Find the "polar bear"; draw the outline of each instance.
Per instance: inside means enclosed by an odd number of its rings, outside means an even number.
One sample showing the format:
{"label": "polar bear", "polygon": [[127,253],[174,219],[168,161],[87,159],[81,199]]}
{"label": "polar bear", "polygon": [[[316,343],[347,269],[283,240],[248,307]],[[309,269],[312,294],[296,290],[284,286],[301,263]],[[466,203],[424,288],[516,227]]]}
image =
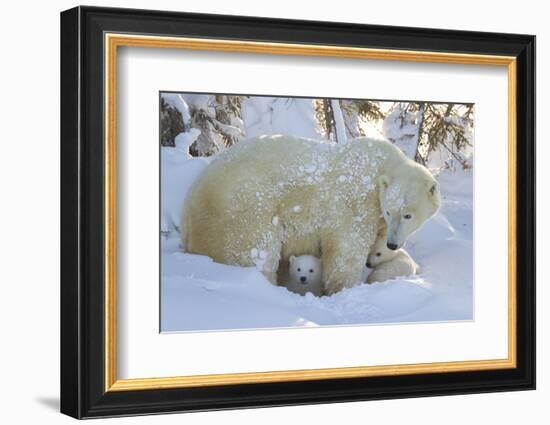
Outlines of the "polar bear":
{"label": "polar bear", "polygon": [[209,256],[217,262],[233,265],[256,266],[275,285],[280,264],[287,264],[290,255],[312,255],[320,258],[323,266],[322,280],[325,294],[330,295],[360,282],[366,258],[377,237],[379,217],[383,214],[388,230],[387,244],[390,249],[399,249],[410,235],[438,210],[440,203],[439,187],[435,179],[427,169],[406,157],[401,150],[388,141],[361,137],[340,146],[303,138],[275,135],[252,138],[238,143],[216,157],[194,183],[186,198],[181,224],[183,244],[189,252]]}
{"label": "polar bear", "polygon": [[374,269],[367,277],[367,283],[380,282],[393,279],[404,276],[411,276],[416,274],[418,269],[418,265],[403,248],[392,250],[388,248],[388,244],[385,232],[381,233],[372,248],[366,263],[367,267]]}
{"label": "polar bear", "polygon": [[319,258],[309,255],[303,255],[297,256],[291,255],[289,258],[289,266],[288,281],[285,286],[291,291],[303,295],[309,292],[317,296],[323,295],[323,290],[321,278],[322,274],[321,262]]}

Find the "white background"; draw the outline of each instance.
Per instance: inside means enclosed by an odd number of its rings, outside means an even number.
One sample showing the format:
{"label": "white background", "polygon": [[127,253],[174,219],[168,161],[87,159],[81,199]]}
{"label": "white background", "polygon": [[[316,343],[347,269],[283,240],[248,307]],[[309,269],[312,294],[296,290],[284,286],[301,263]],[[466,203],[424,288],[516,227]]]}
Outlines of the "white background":
{"label": "white background", "polygon": [[[118,263],[118,378],[137,378],[300,369],[364,366],[507,358],[507,269],[501,266],[507,257],[507,214],[494,215],[491,211],[507,211],[507,185],[493,182],[507,182],[507,127],[500,124],[507,121],[507,68],[441,64],[408,63],[330,58],[203,52],[133,48],[124,48],[119,55],[118,128],[119,188]],[[318,328],[159,334],[158,204],[159,190],[158,133],[158,96],[161,89],[172,90],[335,97],[410,99],[475,103],[475,227],[483,232],[475,232],[475,321],[397,325],[326,327]],[[224,69],[230,79],[216,79],[219,69]],[[218,361],[221,346],[224,353],[223,361]]]}
{"label": "white background", "polygon": [[[69,423],[70,419],[58,414],[59,350],[59,21],[59,11],[76,5],[68,1],[53,1],[45,3],[13,2],[4,6],[0,27],[3,53],[0,83],[1,131],[0,175],[3,199],[0,221],[2,258],[0,280],[3,289],[0,312],[3,339],[0,360],[2,421],[6,423]],[[545,183],[550,180],[549,166],[539,168],[538,227],[539,276],[538,295],[538,391],[532,392],[492,394],[266,409],[118,419],[110,422],[132,423],[249,424],[312,421],[329,424],[345,420],[382,423],[460,424],[489,422],[503,424],[525,422],[536,424],[548,421],[547,402],[550,396],[550,351],[548,323],[550,316],[547,309],[550,294],[542,267],[550,252],[545,245],[550,229],[544,217],[550,216],[550,203],[543,195]],[[442,7],[441,1],[410,2],[400,0],[364,3],[348,0],[333,2],[301,2],[280,0],[276,2],[209,0],[190,2],[159,0],[153,3],[149,1],[97,1],[96,5],[168,9],[202,12],[266,16],[474,30],[535,33],[538,37],[538,99],[548,94],[550,35],[543,3],[534,1],[489,3],[465,0]],[[550,107],[538,101],[539,140],[549,141],[550,134],[544,123]],[[538,160],[550,157],[549,143],[538,143]]]}

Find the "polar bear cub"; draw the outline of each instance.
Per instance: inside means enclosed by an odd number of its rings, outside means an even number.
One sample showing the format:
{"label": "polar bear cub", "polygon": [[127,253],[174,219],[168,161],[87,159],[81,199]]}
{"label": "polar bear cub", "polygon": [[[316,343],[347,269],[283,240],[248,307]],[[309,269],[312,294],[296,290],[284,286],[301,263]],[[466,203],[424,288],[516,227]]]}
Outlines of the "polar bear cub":
{"label": "polar bear cub", "polygon": [[387,247],[387,242],[385,234],[379,236],[376,241],[367,260],[367,267],[375,269],[367,276],[367,283],[380,282],[397,278],[398,277],[415,275],[419,267],[404,249],[392,250]]}
{"label": "polar bear cub", "polygon": [[303,255],[297,256],[291,255],[289,258],[289,275],[288,283],[286,286],[288,290],[303,295],[310,291],[314,295],[319,296],[323,295],[322,280],[322,273],[321,260],[315,256],[309,255]]}

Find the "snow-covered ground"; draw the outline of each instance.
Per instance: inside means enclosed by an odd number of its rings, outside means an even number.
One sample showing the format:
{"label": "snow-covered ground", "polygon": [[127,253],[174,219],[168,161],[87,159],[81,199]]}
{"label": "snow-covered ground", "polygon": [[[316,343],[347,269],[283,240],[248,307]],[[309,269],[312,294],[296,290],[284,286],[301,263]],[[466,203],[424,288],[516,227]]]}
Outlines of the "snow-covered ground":
{"label": "snow-covered ground", "polygon": [[360,284],[329,297],[303,296],[290,292],[286,288],[273,286],[256,268],[237,267],[214,263],[209,257],[187,254],[181,250],[178,228],[183,200],[190,186],[209,163],[207,158],[190,158],[183,148],[161,148],[161,328],[162,332],[316,326],[408,322],[473,320],[473,246],[472,173],[468,171],[443,172],[438,175],[443,201],[440,211],[409,239],[405,248],[421,267],[418,276],[371,284]]}

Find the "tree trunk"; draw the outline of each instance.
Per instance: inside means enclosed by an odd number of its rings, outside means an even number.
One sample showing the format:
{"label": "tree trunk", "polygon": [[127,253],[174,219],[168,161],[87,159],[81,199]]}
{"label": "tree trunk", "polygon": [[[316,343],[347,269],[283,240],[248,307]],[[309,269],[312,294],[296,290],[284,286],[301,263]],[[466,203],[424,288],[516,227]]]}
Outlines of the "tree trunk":
{"label": "tree trunk", "polygon": [[425,166],[425,160],[422,156],[419,150],[421,139],[424,131],[425,103],[420,103],[418,112],[419,118],[417,134],[416,147],[415,158],[414,156],[415,161]]}
{"label": "tree trunk", "polygon": [[335,141],[338,143],[343,144],[347,143],[346,129],[342,110],[340,106],[340,101],[336,99],[331,99],[331,105],[333,113],[335,126],[335,136],[336,134]]}
{"label": "tree trunk", "polygon": [[334,122],[334,115],[332,110],[331,103],[329,99],[322,99],[323,109],[324,125],[326,132],[326,136],[328,140],[334,140],[335,135]]}

